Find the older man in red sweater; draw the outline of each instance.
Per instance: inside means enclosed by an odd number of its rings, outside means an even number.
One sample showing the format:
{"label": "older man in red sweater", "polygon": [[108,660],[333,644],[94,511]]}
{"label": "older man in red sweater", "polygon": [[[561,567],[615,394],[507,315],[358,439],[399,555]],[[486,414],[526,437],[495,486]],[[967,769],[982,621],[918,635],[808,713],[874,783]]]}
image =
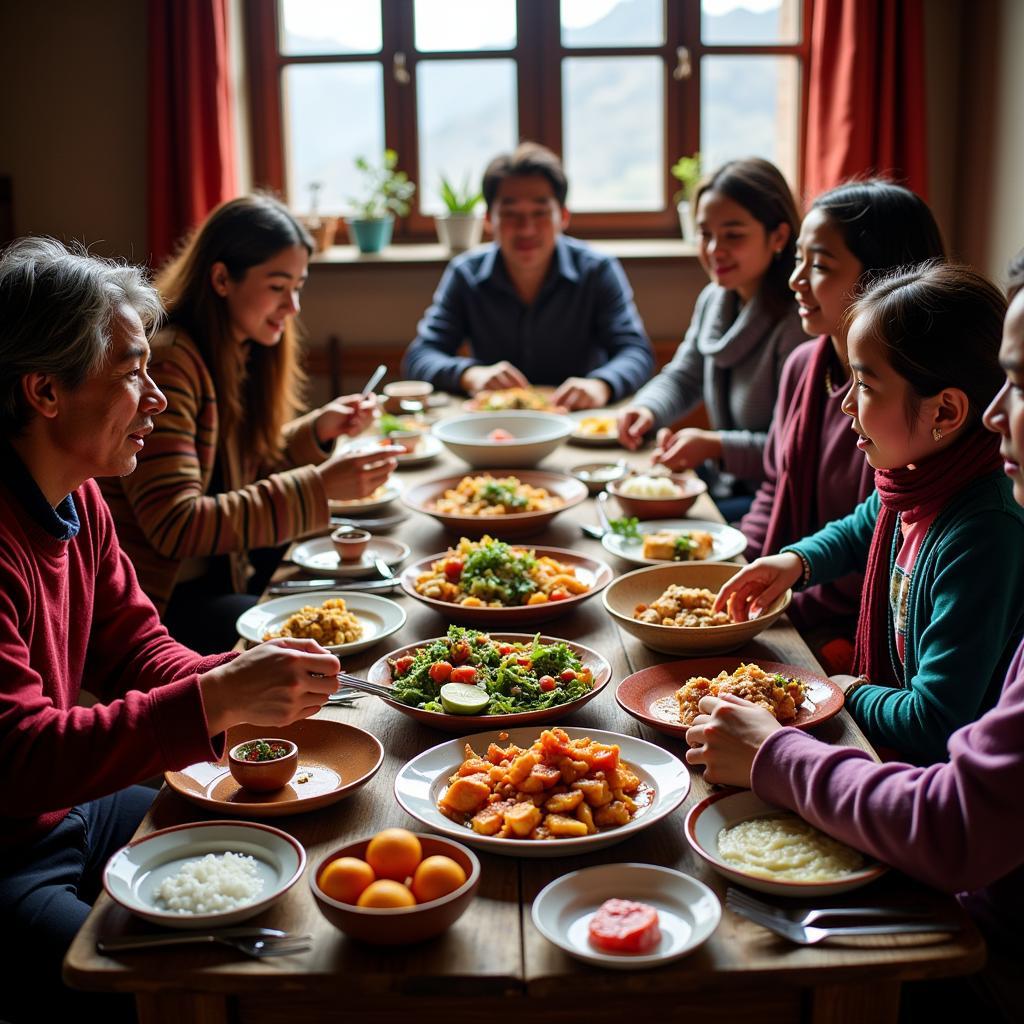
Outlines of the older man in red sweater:
{"label": "older man in red sweater", "polygon": [[[0,807],[0,908],[5,924],[0,942],[7,977],[0,991],[0,1019],[45,1019],[93,997],[76,996],[60,986],[60,960],[99,890],[102,868],[109,855],[132,836],[154,793],[133,784],[160,772],[221,755],[225,729],[242,722],[278,727],[316,712],[333,688],[338,660],[311,641],[274,641],[234,658],[227,654],[204,658],[170,638],[120,548],[109,512],[92,477],[129,474],[165,400],[147,373],[148,339],[161,311],[159,299],[138,270],[69,252],[56,241],[36,239],[17,242],[0,257]],[[79,701],[83,688],[100,699],[90,707]]]}

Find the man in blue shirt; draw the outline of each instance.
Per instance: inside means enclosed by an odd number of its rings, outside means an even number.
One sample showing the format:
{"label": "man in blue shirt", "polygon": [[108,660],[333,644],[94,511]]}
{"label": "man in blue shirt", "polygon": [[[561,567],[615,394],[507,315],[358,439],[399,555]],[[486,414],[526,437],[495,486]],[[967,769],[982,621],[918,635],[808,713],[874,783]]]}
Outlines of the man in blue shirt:
{"label": "man in blue shirt", "polygon": [[[495,158],[485,171],[483,186],[488,226],[496,241],[485,248],[460,255],[451,261],[403,359],[403,371],[411,378],[431,381],[440,389],[476,394],[484,390],[531,385],[556,385],[555,403],[571,409],[597,408],[633,393],[654,374],[653,353],[619,262],[562,233],[570,221],[565,202],[568,184],[556,155],[535,143],[523,143],[512,153]],[[470,356],[456,355],[465,340],[470,347]]]}

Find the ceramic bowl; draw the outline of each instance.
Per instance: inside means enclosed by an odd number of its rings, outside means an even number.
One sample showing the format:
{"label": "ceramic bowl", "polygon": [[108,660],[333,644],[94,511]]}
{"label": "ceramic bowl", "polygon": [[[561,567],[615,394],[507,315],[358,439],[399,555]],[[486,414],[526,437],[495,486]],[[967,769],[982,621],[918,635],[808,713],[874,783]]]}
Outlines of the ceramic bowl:
{"label": "ceramic bowl", "polygon": [[642,622],[633,617],[636,604],[649,604],[660,596],[670,584],[716,591],[743,567],[733,564],[704,562],[659,565],[632,571],[615,579],[603,595],[604,605],[622,629],[636,637],[646,646],[661,653],[690,655],[723,653],[737,649],[775,622],[785,611],[791,601],[791,590],[777,598],[766,612],[756,619],[745,622],[712,627],[675,627]]}
{"label": "ceramic bowl", "polygon": [[698,498],[707,491],[707,484],[693,473],[672,474],[668,478],[683,491],[678,496],[670,497],[647,498],[624,495],[621,488],[628,483],[629,477],[609,483],[607,489],[614,496],[624,515],[630,517],[636,517],[642,520],[675,518],[683,515],[691,508]]}
{"label": "ceramic bowl", "polygon": [[365,530],[343,526],[332,532],[331,537],[332,542],[341,562],[348,563],[360,561],[373,536]]}
{"label": "ceramic bowl", "polygon": [[453,892],[439,899],[409,907],[395,908],[363,908],[336,900],[326,895],[317,883],[326,865],[339,858],[349,856],[363,859],[370,840],[366,839],[337,848],[321,859],[309,874],[310,888],[319,909],[326,919],[351,938],[375,945],[398,945],[420,942],[438,935],[447,929],[465,912],[479,887],[481,872],[479,860],[469,849],[451,840],[427,834],[418,834],[424,858],[436,855],[446,856],[457,862],[467,874],[466,882]]}
{"label": "ceramic bowl", "polygon": [[[298,747],[294,742],[285,739],[261,737],[255,740],[247,740],[232,747],[228,754],[229,772],[242,787],[255,792],[269,792],[281,789],[291,781],[298,767]],[[270,745],[278,745],[287,749],[282,756],[270,760],[250,761],[242,757],[242,748],[247,747],[256,742],[264,742]]]}
{"label": "ceramic bowl", "polygon": [[603,463],[587,463],[573,466],[569,471],[571,475],[585,484],[590,494],[595,496],[611,484],[624,478],[629,472],[628,467],[623,463]]}
{"label": "ceramic bowl", "polygon": [[[561,446],[575,428],[575,422],[568,417],[552,413],[528,411],[511,411],[498,413],[472,413],[443,420],[434,426],[433,433],[454,454],[476,468],[532,467]],[[505,440],[497,440],[492,437],[497,430],[510,437]]]}
{"label": "ceramic bowl", "polygon": [[406,380],[404,381],[396,381],[385,385],[383,389],[384,400],[383,405],[384,411],[394,414],[402,412],[402,401],[417,401],[425,404],[427,399],[434,392],[434,387],[431,383],[424,381]]}
{"label": "ceramic bowl", "polygon": [[412,509],[432,516],[456,536],[474,538],[487,534],[506,540],[532,535],[543,531],[557,515],[583,502],[588,496],[586,485],[572,477],[562,473],[520,470],[511,473],[506,469],[493,467],[488,470],[478,470],[475,475],[491,474],[498,478],[513,475],[522,483],[544,489],[562,499],[562,505],[550,510],[507,514],[498,516],[482,516],[437,512],[436,503],[446,491],[455,489],[466,474],[428,481],[411,488],[403,494],[404,503]]}
{"label": "ceramic bowl", "polygon": [[396,430],[387,435],[386,441],[391,445],[403,449],[403,454],[412,454],[418,449],[423,438],[423,434],[415,430]]}

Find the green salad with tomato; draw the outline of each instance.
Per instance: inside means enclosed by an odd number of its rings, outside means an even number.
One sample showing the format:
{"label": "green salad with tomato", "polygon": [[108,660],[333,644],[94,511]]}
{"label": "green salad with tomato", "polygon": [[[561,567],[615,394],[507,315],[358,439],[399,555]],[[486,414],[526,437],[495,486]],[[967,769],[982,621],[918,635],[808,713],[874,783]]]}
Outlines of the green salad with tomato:
{"label": "green salad with tomato", "polygon": [[446,710],[441,701],[441,688],[450,682],[480,687],[489,699],[481,715],[502,715],[546,709],[571,702],[587,694],[593,687],[593,674],[565,642],[541,643],[539,633],[529,642],[494,641],[487,633],[452,625],[446,635],[408,655],[389,660],[394,696],[399,702],[425,710],[444,714]]}

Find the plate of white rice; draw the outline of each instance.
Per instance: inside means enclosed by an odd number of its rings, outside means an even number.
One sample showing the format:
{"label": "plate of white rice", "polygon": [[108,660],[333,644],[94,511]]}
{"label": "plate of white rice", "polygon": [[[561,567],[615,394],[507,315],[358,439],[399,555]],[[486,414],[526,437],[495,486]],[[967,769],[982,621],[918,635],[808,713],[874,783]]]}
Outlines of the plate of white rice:
{"label": "plate of white rice", "polygon": [[225,926],[249,919],[276,902],[303,874],[307,854],[299,842],[283,831],[263,824],[214,821],[178,825],[148,834],[127,845],[112,856],[104,869],[103,887],[114,901],[142,918],[167,927],[194,929]]}

